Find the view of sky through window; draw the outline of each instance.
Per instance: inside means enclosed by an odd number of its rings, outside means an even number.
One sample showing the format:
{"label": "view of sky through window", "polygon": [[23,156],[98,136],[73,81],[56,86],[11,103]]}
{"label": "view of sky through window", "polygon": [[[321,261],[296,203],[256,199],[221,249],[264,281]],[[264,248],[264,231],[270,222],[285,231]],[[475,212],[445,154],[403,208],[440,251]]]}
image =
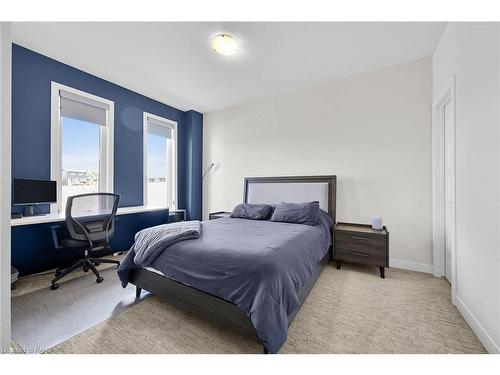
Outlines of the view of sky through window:
{"label": "view of sky through window", "polygon": [[167,170],[167,151],[168,143],[167,138],[149,133],[147,137],[147,200],[147,204],[154,205],[164,206],[168,205],[168,200],[167,191],[169,182],[166,180]]}
{"label": "view of sky through window", "polygon": [[148,152],[147,167],[148,178],[166,178],[167,162],[167,139],[161,136],[150,134],[148,134],[148,143],[147,148]]}
{"label": "view of sky through window", "polygon": [[69,196],[99,191],[100,125],[86,122],[70,118],[64,117],[62,119],[61,145],[62,151],[62,206],[64,210],[68,195]]}
{"label": "view of sky through window", "polygon": [[62,166],[63,170],[93,171],[97,172],[99,168],[99,134],[100,126],[98,125],[70,118],[62,117],[62,152],[63,156],[62,161]]}

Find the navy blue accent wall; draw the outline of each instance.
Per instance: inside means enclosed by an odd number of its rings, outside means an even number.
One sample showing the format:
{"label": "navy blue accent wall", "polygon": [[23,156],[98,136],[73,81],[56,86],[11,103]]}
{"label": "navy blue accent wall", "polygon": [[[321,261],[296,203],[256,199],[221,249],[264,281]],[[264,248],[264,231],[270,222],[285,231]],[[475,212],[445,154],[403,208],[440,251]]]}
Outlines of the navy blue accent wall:
{"label": "navy blue accent wall", "polygon": [[[143,116],[144,111],[176,121],[178,126],[178,207],[187,209],[188,218],[201,218],[202,129],[203,123],[203,116],[195,111],[184,112],[62,63],[15,44],[12,45],[12,177],[16,178],[50,179],[51,80],[113,101],[115,105],[114,140],[114,192],[121,194],[120,206],[135,206],[143,204]],[[36,208],[40,212],[48,212],[48,205]],[[21,207],[13,207],[13,212],[20,212]]]}
{"label": "navy blue accent wall", "polygon": [[186,175],[186,196],[185,198],[188,220],[201,220],[202,216],[202,153],[197,151],[203,149],[203,117],[200,113],[193,111],[189,111],[185,113],[185,129],[187,141],[185,149],[186,167],[185,171]]}

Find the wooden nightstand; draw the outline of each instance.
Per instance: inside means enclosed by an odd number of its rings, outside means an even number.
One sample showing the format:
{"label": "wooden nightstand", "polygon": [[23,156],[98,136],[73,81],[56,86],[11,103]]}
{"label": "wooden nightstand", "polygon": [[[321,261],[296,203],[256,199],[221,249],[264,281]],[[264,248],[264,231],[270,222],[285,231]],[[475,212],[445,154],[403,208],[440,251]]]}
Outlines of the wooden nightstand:
{"label": "wooden nightstand", "polygon": [[212,220],[222,218],[230,217],[231,213],[232,212],[228,212],[221,211],[217,212],[209,213],[209,220]]}
{"label": "wooden nightstand", "polygon": [[385,279],[385,269],[389,264],[389,233],[385,226],[380,231],[372,229],[370,225],[347,223],[336,223],[334,230],[334,252],[338,270],[342,261],[354,262],[369,265],[378,266],[380,270],[380,276]]}

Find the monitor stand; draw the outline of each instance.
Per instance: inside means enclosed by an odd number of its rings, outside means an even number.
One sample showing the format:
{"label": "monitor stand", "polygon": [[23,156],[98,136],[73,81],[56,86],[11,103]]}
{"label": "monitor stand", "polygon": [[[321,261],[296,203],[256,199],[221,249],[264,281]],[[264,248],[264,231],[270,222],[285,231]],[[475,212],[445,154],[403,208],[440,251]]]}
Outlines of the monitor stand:
{"label": "monitor stand", "polygon": [[24,215],[25,217],[30,216],[34,216],[34,205],[29,205],[25,206],[25,213]]}
{"label": "monitor stand", "polygon": [[39,213],[35,214],[34,211],[34,205],[27,205],[26,207],[25,205],[25,210],[24,217],[33,216],[44,216],[47,214],[43,213]]}

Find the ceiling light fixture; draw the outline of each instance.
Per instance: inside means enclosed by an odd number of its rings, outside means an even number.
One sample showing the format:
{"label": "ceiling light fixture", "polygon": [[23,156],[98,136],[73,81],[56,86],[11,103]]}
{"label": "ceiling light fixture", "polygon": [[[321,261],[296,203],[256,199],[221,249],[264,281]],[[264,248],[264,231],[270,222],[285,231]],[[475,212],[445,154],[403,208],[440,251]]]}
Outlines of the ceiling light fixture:
{"label": "ceiling light fixture", "polygon": [[227,34],[220,34],[214,38],[211,45],[214,50],[219,53],[226,56],[232,55],[238,52],[238,44],[236,40],[231,35]]}

